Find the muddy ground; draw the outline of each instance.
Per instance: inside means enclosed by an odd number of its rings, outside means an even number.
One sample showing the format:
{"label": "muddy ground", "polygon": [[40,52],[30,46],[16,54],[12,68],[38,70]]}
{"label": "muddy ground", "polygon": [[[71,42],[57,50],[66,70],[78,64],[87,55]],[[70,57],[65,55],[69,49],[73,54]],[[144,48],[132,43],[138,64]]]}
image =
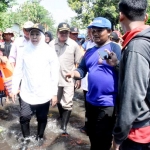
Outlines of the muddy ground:
{"label": "muddy ground", "polygon": [[[36,143],[35,139],[37,124],[35,116],[32,117],[30,125],[31,129],[31,139],[30,137],[31,142],[30,142],[28,150],[88,150],[90,149],[90,145],[88,137],[83,133],[81,133],[79,129],[84,125],[84,113],[85,113],[83,97],[82,90],[77,90],[75,93],[73,110],[69,121],[68,128],[69,136],[67,137],[62,137],[60,133],[60,123],[61,122],[57,121],[58,113],[57,107],[53,108],[50,108],[48,116],[48,122],[45,133],[45,139],[46,139],[43,146],[41,147],[37,147],[37,143]],[[19,105],[17,101],[15,104],[9,103],[11,104],[4,105],[4,107],[0,107],[0,150],[19,150],[21,146],[22,136],[19,123]]]}

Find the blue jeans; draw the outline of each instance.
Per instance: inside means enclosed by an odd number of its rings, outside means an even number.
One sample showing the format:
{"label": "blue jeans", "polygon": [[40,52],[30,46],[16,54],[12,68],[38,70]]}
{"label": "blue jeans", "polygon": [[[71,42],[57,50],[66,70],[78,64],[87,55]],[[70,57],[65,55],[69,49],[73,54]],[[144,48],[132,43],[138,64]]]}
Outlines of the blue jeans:
{"label": "blue jeans", "polygon": [[150,150],[150,143],[146,144],[142,143],[138,143],[133,141],[129,139],[127,139],[121,144],[120,149],[121,150]]}

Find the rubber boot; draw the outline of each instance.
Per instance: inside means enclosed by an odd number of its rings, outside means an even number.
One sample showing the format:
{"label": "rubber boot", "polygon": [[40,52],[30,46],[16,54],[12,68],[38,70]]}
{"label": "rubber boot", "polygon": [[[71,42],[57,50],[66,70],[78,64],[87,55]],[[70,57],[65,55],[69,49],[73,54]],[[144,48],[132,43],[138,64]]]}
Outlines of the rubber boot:
{"label": "rubber boot", "polygon": [[67,125],[71,114],[71,110],[64,110],[62,116],[61,128],[63,131],[62,136],[68,136],[67,129]]}
{"label": "rubber boot", "polygon": [[24,138],[31,136],[30,135],[30,130],[29,123],[23,123],[25,124],[21,124],[21,130]]}
{"label": "rubber boot", "polygon": [[57,105],[59,112],[59,118],[58,116],[57,120],[62,119],[63,109],[61,104],[59,103],[57,103]]}
{"label": "rubber boot", "polygon": [[38,122],[38,131],[36,139],[38,142],[38,146],[42,146],[44,141],[43,137],[44,133],[47,123],[46,121],[46,123]]}
{"label": "rubber boot", "polygon": [[25,124],[21,124],[21,129],[24,139],[23,144],[22,142],[22,146],[20,150],[27,150],[28,149],[28,145],[30,141],[29,138],[30,134],[30,130],[29,123],[23,123]]}

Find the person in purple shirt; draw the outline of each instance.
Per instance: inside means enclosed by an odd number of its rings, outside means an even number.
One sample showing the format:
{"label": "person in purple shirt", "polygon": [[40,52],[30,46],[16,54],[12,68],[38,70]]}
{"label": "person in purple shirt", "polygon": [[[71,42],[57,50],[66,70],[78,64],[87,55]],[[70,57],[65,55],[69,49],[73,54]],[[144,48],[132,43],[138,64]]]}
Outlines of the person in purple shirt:
{"label": "person in purple shirt", "polygon": [[[95,18],[90,26],[92,33],[93,39],[96,44],[93,48],[87,50],[78,68],[70,73],[66,74],[66,79],[69,83],[69,78],[82,79],[88,71],[88,91],[86,95],[87,107],[87,134],[89,138],[91,145],[91,150],[108,150],[111,148],[112,140],[112,132],[114,125],[115,120],[114,113],[114,107],[116,102],[118,87],[117,89],[118,81],[118,73],[116,69],[106,63],[106,59],[109,59],[105,50],[113,51],[117,56],[119,60],[121,56],[121,50],[120,46],[115,43],[111,42],[110,39],[111,27],[112,27],[111,23],[107,18],[100,17]],[[102,60],[102,62],[99,61]]]}

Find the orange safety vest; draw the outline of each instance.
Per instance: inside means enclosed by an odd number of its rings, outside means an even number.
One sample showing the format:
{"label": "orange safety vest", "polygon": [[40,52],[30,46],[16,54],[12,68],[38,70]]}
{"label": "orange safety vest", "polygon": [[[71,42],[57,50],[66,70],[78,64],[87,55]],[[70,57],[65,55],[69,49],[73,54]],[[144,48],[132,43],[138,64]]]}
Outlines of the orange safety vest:
{"label": "orange safety vest", "polygon": [[11,95],[12,85],[12,81],[13,69],[9,62],[7,61],[6,63],[0,62],[0,70],[2,77],[0,77],[0,91],[5,91],[7,96],[8,94],[10,96]]}

